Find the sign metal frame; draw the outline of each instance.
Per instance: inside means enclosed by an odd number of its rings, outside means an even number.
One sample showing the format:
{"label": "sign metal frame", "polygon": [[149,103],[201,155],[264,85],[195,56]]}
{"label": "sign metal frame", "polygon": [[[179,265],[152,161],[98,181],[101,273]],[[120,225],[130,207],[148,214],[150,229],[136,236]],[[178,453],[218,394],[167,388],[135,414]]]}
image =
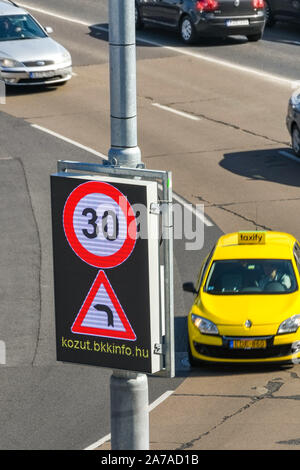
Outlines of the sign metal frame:
{"label": "sign metal frame", "polygon": [[175,377],[175,350],[174,327],[174,295],[173,264],[173,225],[172,202],[172,173],[169,171],[151,170],[145,169],[141,164],[141,168],[132,168],[116,166],[112,166],[108,163],[103,164],[79,162],[66,160],[59,160],[57,163],[57,169],[58,173],[64,173],[67,177],[69,172],[71,176],[87,176],[87,174],[95,174],[123,178],[125,183],[127,178],[134,178],[157,182],[162,191],[161,209],[162,223],[162,259],[158,260],[164,274],[161,284],[162,289],[161,296],[162,300],[160,321],[164,326],[165,334],[163,338],[163,344],[156,344],[155,349],[158,354],[162,354],[163,358],[163,365],[162,370],[154,374],[157,376],[166,377]]}

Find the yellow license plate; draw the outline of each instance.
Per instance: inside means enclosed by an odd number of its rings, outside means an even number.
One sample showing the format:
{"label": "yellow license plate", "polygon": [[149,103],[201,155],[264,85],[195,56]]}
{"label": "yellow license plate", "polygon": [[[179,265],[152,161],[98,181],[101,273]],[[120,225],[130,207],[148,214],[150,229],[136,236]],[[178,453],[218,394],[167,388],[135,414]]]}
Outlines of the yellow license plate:
{"label": "yellow license plate", "polygon": [[261,349],[266,348],[267,344],[266,340],[250,340],[244,339],[246,340],[233,340],[230,345],[232,348],[241,349]]}

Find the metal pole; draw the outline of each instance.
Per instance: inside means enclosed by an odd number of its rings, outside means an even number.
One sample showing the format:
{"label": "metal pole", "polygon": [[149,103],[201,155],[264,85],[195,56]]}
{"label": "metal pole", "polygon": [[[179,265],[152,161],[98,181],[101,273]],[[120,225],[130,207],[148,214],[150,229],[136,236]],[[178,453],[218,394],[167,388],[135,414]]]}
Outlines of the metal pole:
{"label": "metal pole", "polygon": [[141,153],[137,143],[136,91],[136,54],[135,31],[135,0],[109,0],[109,33],[110,89],[111,127],[111,147],[108,154],[109,162],[114,165],[133,167],[138,167],[141,163]]}
{"label": "metal pole", "polygon": [[[134,168],[141,166],[141,153],[137,143],[136,92],[136,57],[135,34],[135,0],[109,0],[109,43],[110,65],[110,95],[111,117],[111,147],[108,154],[110,164]],[[149,450],[149,444],[148,380],[146,374],[114,370],[110,380],[111,418],[111,450]]]}

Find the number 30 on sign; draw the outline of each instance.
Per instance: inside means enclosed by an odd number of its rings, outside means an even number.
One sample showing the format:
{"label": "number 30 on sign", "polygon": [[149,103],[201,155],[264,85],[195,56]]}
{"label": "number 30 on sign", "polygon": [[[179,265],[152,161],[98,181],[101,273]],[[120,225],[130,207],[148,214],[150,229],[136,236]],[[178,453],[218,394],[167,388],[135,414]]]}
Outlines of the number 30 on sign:
{"label": "number 30 on sign", "polygon": [[92,181],[82,184],[73,190],[67,200],[64,208],[63,223],[66,237],[70,245],[76,254],[84,261],[88,264],[100,268],[111,268],[120,265],[129,257],[135,246],[137,231],[136,219],[133,210],[125,196],[116,188],[105,182]]}

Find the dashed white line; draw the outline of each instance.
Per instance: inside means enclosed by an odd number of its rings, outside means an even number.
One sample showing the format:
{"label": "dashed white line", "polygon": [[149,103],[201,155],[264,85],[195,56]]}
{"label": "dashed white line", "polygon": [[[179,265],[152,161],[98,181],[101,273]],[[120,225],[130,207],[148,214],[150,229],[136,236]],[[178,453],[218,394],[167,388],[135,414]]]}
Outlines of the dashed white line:
{"label": "dashed white line", "polygon": [[159,104],[160,103],[152,103],[152,106],[154,106],[161,109],[166,111],[171,112],[185,118],[196,121],[200,121],[201,119],[198,117],[182,111],[180,111],[168,106]]}

